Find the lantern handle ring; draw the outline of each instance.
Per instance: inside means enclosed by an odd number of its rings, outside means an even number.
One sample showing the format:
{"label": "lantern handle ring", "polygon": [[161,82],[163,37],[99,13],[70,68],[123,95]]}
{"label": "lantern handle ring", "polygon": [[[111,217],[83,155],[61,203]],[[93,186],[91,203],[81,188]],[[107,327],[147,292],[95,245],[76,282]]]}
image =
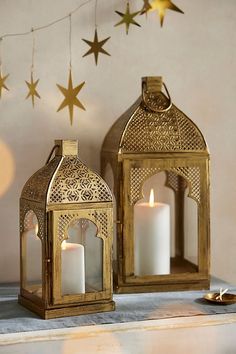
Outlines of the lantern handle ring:
{"label": "lantern handle ring", "polygon": [[144,95],[148,94],[148,92],[146,82],[143,82],[142,85],[142,98],[146,106],[152,111],[153,111],[157,113],[163,113],[168,111],[172,106],[172,102],[171,97],[167,88],[164,82],[163,81],[163,85],[164,87],[169,100],[169,104],[167,108],[159,109],[152,107],[150,107],[146,99],[146,96]]}
{"label": "lantern handle ring", "polygon": [[54,152],[58,147],[59,149],[59,145],[54,145],[54,146],[50,152],[50,153],[45,164],[46,165],[49,163]]}

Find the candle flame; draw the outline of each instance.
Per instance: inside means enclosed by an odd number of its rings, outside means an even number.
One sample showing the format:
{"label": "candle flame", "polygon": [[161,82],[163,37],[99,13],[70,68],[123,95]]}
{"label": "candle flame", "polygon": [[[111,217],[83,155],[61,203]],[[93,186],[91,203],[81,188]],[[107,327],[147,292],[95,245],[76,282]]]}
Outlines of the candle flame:
{"label": "candle flame", "polygon": [[61,248],[62,250],[66,250],[66,240],[64,240],[61,244]]}
{"label": "candle flame", "polygon": [[149,205],[150,207],[154,207],[155,204],[154,199],[154,189],[151,189],[150,194],[149,201]]}

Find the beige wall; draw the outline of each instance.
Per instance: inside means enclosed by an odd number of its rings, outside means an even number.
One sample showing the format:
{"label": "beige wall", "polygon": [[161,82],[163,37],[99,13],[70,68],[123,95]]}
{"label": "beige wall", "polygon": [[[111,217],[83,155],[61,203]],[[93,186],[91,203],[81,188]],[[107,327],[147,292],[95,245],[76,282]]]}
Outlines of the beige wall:
{"label": "beige wall", "polygon": [[[155,14],[151,14],[146,22],[145,17],[137,18],[143,28],[132,27],[127,37],[123,27],[114,28],[113,24],[119,19],[114,10],[124,10],[124,0],[99,0],[99,35],[104,38],[110,35],[111,39],[105,47],[112,57],[100,56],[97,68],[92,57],[81,58],[88,48],[81,38],[89,39],[93,37],[93,7],[92,3],[73,17],[73,70],[75,84],[86,80],[86,85],[80,95],[81,100],[87,108],[86,112],[76,111],[73,128],[69,124],[68,111],[55,112],[63,98],[55,86],[57,82],[63,85],[67,84],[68,54],[68,20],[36,35],[36,76],[40,78],[39,89],[42,99],[37,101],[35,109],[31,108],[30,101],[25,101],[26,87],[24,80],[29,79],[31,54],[31,37],[10,38],[3,43],[4,69],[11,74],[7,82],[11,92],[4,94],[0,103],[0,168],[1,172],[0,207],[0,278],[1,282],[19,280],[19,270],[18,198],[24,183],[28,177],[44,163],[55,138],[78,138],[80,143],[80,157],[95,170],[99,170],[99,153],[102,141],[107,130],[115,119],[130,106],[140,93],[140,77],[150,75],[163,75],[176,105],[194,120],[203,132],[210,146],[212,179],[211,188],[212,259],[212,273],[236,283],[236,260],[235,205],[236,189],[235,185],[236,117],[235,95],[236,89],[236,34],[236,0],[223,1],[219,0],[175,0],[176,4],[185,11],[185,15],[168,11],[165,21],[164,28],[160,28]],[[78,4],[78,0],[42,1],[31,0],[11,1],[1,0],[0,5],[0,33],[24,31],[32,27],[46,23],[67,13]],[[134,0],[130,2],[138,8],[143,2]],[[9,181],[9,185],[4,193],[4,183]],[[11,152],[12,161],[6,151],[6,148]]]}

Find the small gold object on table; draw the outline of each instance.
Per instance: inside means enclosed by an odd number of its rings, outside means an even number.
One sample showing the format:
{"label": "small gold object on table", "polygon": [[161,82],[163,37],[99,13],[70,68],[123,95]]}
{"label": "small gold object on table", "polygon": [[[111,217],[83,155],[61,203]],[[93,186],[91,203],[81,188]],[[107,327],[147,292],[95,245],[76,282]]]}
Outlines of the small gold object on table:
{"label": "small gold object on table", "polygon": [[236,295],[234,294],[227,293],[228,289],[223,290],[222,288],[221,288],[219,293],[207,293],[204,297],[204,299],[210,302],[217,304],[223,304],[223,305],[236,303]]}
{"label": "small gold object on table", "polygon": [[[114,260],[114,291],[118,293],[148,292],[180,290],[209,289],[210,241],[209,184],[209,151],[205,140],[199,128],[180,110],[173,104],[169,93],[161,77],[143,77],[142,82],[142,94],[137,100],[111,127],[104,140],[101,153],[102,175],[113,190],[116,201],[116,236]],[[166,93],[161,92],[164,86]]]}
{"label": "small gold object on table", "polygon": [[[112,299],[112,277],[111,258],[113,223],[113,208],[112,195],[110,189],[100,176],[88,168],[78,157],[78,141],[57,140],[45,166],[35,173],[26,183],[23,189],[20,200],[20,242],[21,286],[19,298],[19,303],[46,319],[114,310],[115,305]],[[51,161],[50,158],[55,151],[55,156]]]}

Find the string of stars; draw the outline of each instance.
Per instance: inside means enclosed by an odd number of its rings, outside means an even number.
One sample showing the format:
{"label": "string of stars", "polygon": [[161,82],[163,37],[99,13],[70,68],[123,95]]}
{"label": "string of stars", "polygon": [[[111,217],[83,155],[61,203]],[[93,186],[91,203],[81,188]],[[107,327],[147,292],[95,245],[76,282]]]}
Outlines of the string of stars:
{"label": "string of stars", "polygon": [[[67,14],[44,25],[32,28],[28,31],[16,33],[7,33],[0,36],[0,100],[2,96],[2,89],[9,90],[6,82],[10,74],[3,74],[2,48],[3,39],[10,37],[17,37],[32,34],[32,61],[30,71],[30,81],[25,81],[28,89],[28,93],[26,99],[31,98],[33,108],[35,104],[35,96],[39,99],[41,98],[36,88],[40,79],[34,80],[34,65],[35,43],[35,32],[43,30],[55,25],[60,22],[69,19],[69,48],[70,52],[68,88],[65,88],[58,84],[57,86],[64,96],[64,100],[59,107],[57,111],[59,111],[68,105],[71,125],[73,122],[73,109],[74,105],[84,110],[86,109],[77,98],[78,94],[86,82],[84,82],[73,88],[72,77],[72,49],[71,45],[72,27],[71,22],[72,15],[76,13],[82,7],[94,1],[95,5],[94,22],[94,27],[95,27],[93,40],[81,39],[91,48],[82,56],[85,57],[91,54],[94,54],[95,63],[97,66],[99,54],[104,54],[110,57],[110,55],[103,47],[110,37],[100,40],[98,38],[98,27],[97,14],[98,0],[86,0]],[[143,0],[143,5],[140,11],[131,12],[130,0],[126,0],[126,5],[125,12],[115,11],[115,13],[122,19],[114,25],[116,27],[124,24],[127,36],[131,25],[141,27],[139,23],[136,20],[136,16],[145,14],[147,18],[148,12],[157,11],[159,15],[161,28],[163,26],[166,10],[172,10],[177,12],[184,13],[170,0]]]}

